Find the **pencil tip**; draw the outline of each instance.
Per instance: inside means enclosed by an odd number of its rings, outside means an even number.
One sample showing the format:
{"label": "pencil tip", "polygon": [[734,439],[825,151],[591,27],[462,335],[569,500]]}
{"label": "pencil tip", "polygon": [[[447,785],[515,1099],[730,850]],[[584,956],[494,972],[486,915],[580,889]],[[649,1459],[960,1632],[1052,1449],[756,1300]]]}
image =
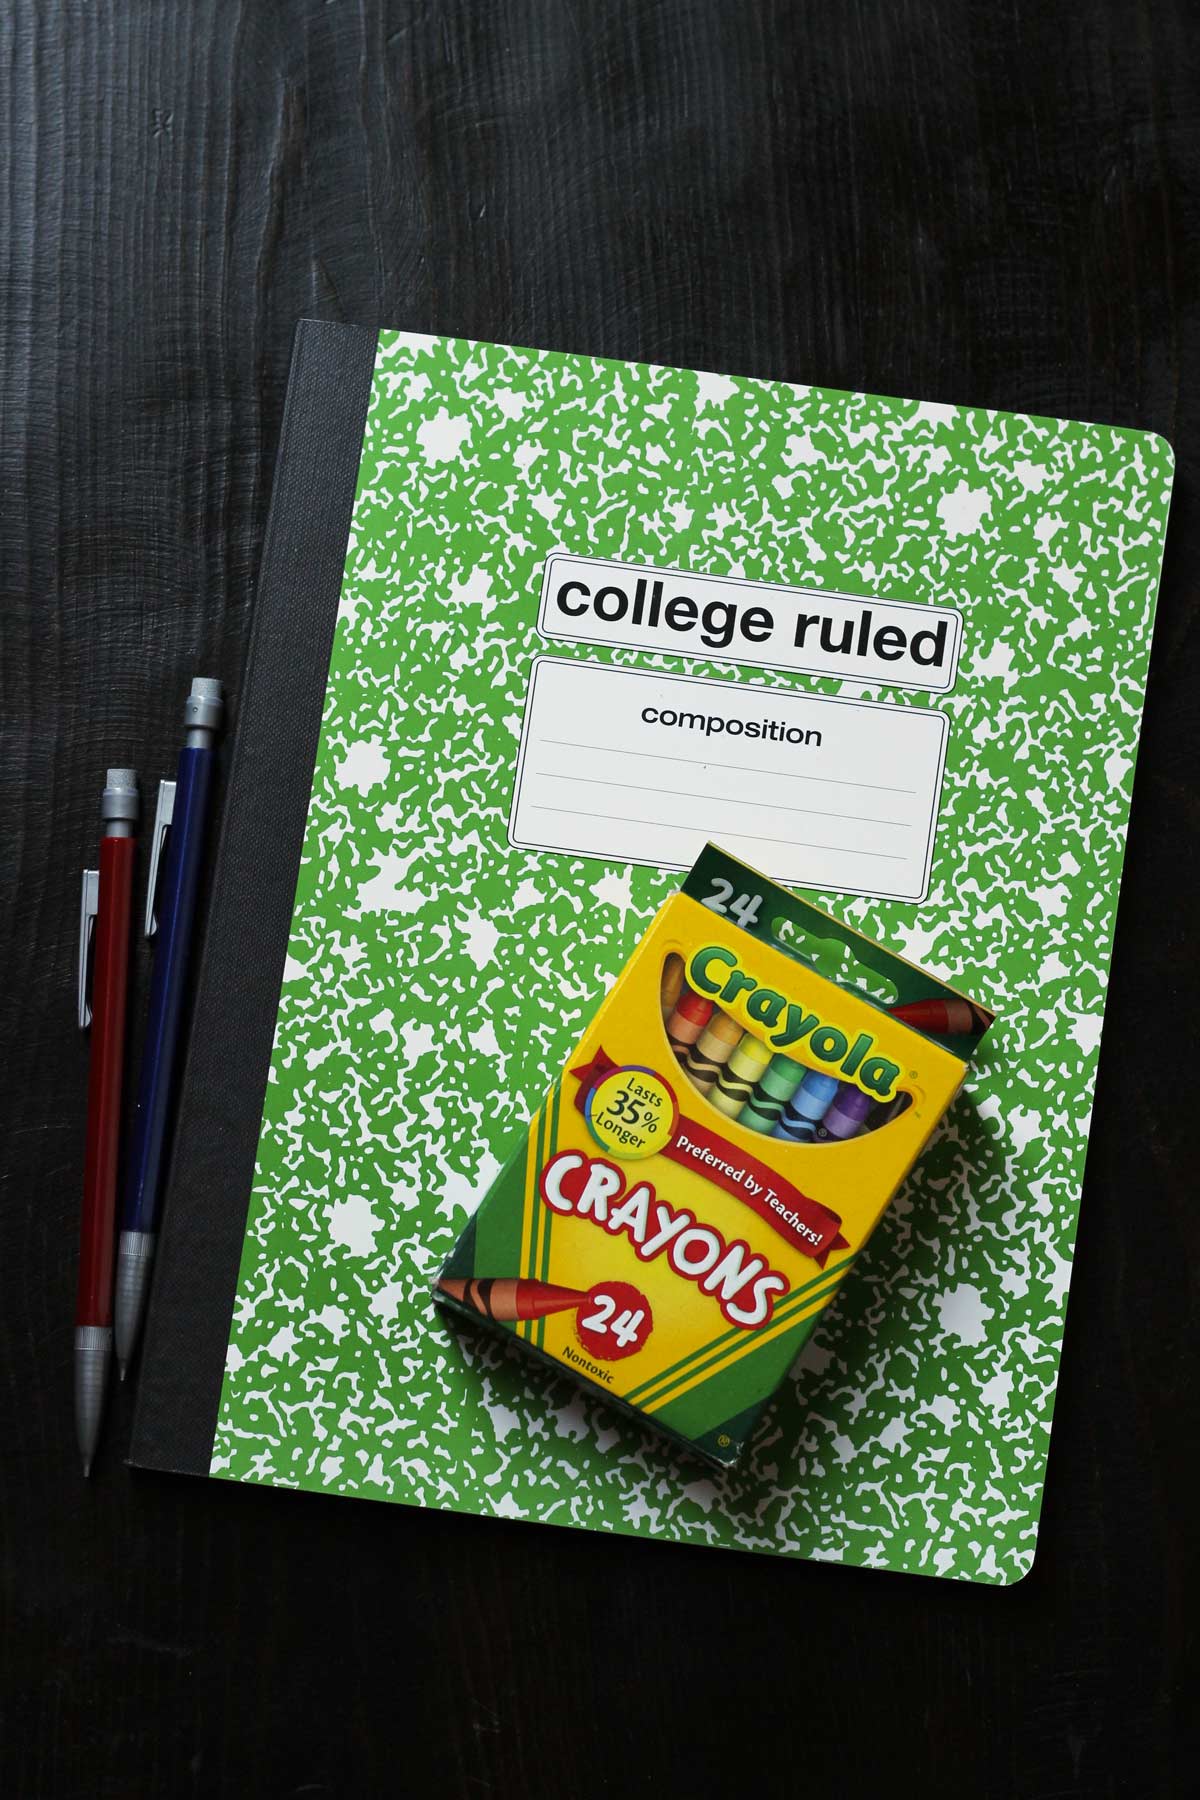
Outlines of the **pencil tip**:
{"label": "pencil tip", "polygon": [[119,1374],[119,1381],[123,1384],[126,1378],[128,1365],[127,1362],[119,1362],[118,1366]]}
{"label": "pencil tip", "polygon": [[82,1465],[82,1471],[85,1479],[90,1476],[91,1462],[90,1458],[84,1458]]}

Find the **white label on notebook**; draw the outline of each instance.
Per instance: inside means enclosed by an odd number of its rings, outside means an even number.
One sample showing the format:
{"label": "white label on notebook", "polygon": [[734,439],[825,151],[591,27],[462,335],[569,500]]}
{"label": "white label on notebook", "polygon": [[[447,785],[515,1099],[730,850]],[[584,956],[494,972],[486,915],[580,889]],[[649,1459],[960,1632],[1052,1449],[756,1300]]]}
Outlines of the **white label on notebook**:
{"label": "white label on notebook", "polygon": [[545,637],[836,677],[861,683],[946,692],[954,686],[962,633],[962,616],[955,608],[682,572],[557,553],[546,558],[538,626]]}
{"label": "white label on notebook", "polygon": [[509,837],[514,846],[668,868],[689,867],[709,839],[781,882],[796,886],[919,902],[928,885],[947,734],[947,718],[934,709],[815,697],[726,681],[685,678],[584,662],[539,658],[534,662],[518,761]]}

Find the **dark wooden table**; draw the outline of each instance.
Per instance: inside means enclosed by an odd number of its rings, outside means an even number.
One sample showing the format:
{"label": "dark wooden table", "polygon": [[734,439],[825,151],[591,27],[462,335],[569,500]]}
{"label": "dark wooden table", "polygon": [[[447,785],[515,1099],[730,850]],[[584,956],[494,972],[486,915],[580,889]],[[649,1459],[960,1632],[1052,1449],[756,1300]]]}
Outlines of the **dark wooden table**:
{"label": "dark wooden table", "polygon": [[[1192,4],[742,0],[258,0],[9,0],[0,13],[0,427],[4,746],[0,757],[3,1142],[0,1475],[2,1790],[7,1796],[526,1795],[886,1794],[898,1783],[964,1797],[1139,1796],[1194,1791],[1196,1522],[1188,1475],[1197,1431],[1196,960],[1197,796],[1197,459],[1200,454],[1200,16]],[[1148,426],[1175,441],[1179,464],[1040,1550],[1032,1576],[1008,1591],[803,1566],[395,1509],[132,1476],[119,1461],[129,1415],[118,1404],[97,1475],[81,1483],[71,1429],[71,1332],[87,1050],[72,1021],[78,866],[93,843],[99,774],[132,744],[144,772],[168,766],[181,693],[198,667],[236,683],[252,598],[293,325],[306,314]]]}

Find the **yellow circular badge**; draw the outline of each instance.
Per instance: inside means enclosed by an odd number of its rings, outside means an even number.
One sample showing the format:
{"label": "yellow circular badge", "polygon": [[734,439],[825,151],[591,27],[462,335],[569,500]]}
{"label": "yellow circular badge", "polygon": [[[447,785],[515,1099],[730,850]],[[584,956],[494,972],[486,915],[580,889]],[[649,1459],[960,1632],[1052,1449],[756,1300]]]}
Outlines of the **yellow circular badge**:
{"label": "yellow circular badge", "polygon": [[657,1071],[639,1066],[624,1066],[608,1072],[586,1097],[586,1119],[592,1135],[609,1153],[622,1160],[641,1160],[662,1151],[671,1140],[678,1122],[678,1110],[673,1090]]}

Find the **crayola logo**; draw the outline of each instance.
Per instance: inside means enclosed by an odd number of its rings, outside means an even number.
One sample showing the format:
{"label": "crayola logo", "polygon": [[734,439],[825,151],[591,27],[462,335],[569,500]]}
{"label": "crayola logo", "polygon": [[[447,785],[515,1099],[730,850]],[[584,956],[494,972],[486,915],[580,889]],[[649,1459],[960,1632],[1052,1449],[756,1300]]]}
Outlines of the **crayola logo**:
{"label": "crayola logo", "polygon": [[720,1002],[724,1008],[743,1013],[750,1022],[762,1028],[765,1039],[780,1053],[802,1049],[816,1061],[838,1071],[840,1076],[881,1099],[891,1099],[899,1073],[898,1065],[874,1052],[875,1039],[861,1031],[851,1042],[841,1030],[822,1021],[819,1016],[774,989],[760,985],[756,978],[740,967],[736,953],[720,945],[708,945],[694,952],[688,967],[688,980],[695,990]]}

